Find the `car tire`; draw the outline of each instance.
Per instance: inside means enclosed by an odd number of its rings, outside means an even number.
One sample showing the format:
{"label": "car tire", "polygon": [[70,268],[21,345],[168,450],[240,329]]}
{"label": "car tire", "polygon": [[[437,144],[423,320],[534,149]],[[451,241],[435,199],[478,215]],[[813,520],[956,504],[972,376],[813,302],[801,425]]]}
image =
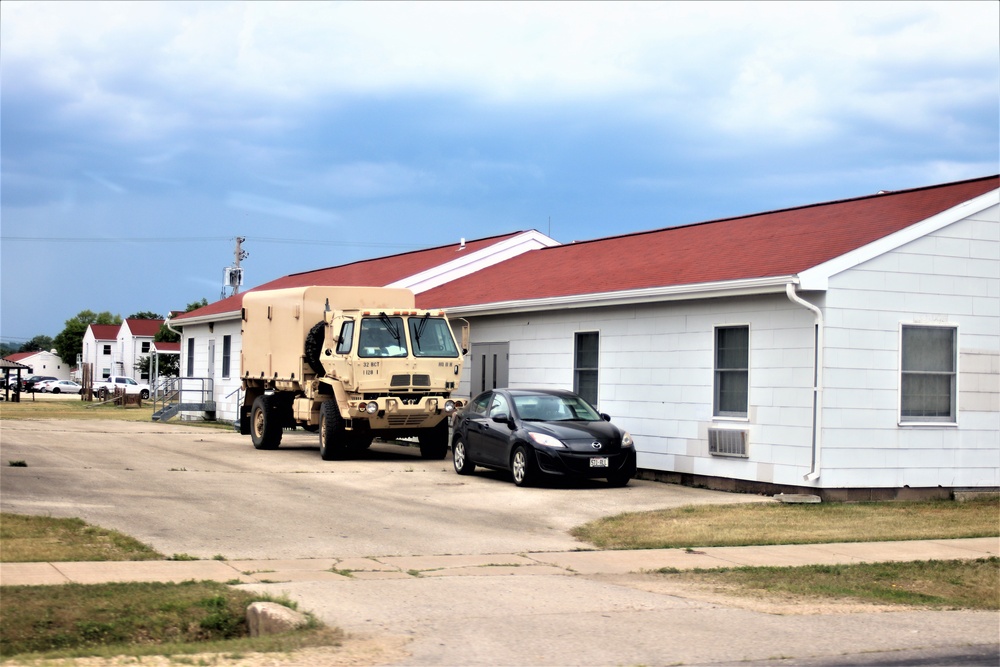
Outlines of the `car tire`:
{"label": "car tire", "polygon": [[325,461],[335,460],[343,457],[346,451],[346,442],[344,426],[337,404],[335,400],[327,400],[321,404],[319,436],[321,458]]}
{"label": "car tire", "polygon": [[51,393],[55,394],[59,394],[61,390],[57,387],[55,388],[53,388]]}
{"label": "car tire", "polygon": [[456,438],[453,445],[453,463],[456,473],[460,475],[472,475],[476,466],[468,455],[467,449],[464,441],[460,438]]}
{"label": "car tire", "polygon": [[150,392],[149,391],[144,389],[145,390],[141,390],[140,395],[140,397],[144,400],[148,399],[150,394]]}
{"label": "car tire", "polygon": [[446,418],[436,426],[418,435],[421,458],[428,460],[440,460],[446,457],[448,450],[448,422]]}
{"label": "car tire", "polygon": [[532,450],[523,445],[518,445],[515,449],[511,459],[511,470],[515,484],[520,487],[530,486],[534,484],[538,475],[535,459]]}
{"label": "car tire", "polygon": [[261,395],[254,400],[251,410],[251,424],[250,433],[253,445],[256,449],[265,450],[275,449],[279,446],[282,434],[282,427],[276,411],[273,396]]}

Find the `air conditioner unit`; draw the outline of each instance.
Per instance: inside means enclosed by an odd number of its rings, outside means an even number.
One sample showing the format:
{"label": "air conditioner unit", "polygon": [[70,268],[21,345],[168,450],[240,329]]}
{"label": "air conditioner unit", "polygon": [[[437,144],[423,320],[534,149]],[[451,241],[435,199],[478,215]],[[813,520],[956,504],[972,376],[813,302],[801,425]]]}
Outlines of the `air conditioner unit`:
{"label": "air conditioner unit", "polygon": [[748,447],[749,431],[745,429],[719,428],[708,428],[709,451],[710,455],[748,458]]}

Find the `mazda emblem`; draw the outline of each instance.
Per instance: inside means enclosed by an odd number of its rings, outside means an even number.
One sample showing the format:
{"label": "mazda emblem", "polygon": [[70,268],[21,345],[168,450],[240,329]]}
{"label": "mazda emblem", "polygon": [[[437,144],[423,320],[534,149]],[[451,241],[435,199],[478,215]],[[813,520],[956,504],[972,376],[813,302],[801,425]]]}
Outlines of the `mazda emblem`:
{"label": "mazda emblem", "polygon": [[602,444],[598,441],[594,441],[591,445],[595,450],[599,450],[602,448]]}

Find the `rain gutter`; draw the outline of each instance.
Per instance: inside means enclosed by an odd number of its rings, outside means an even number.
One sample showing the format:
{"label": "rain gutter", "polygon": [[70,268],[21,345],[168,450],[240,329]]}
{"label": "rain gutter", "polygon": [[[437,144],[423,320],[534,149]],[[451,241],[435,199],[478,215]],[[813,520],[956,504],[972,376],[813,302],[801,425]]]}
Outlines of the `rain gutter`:
{"label": "rain gutter", "polygon": [[814,481],[820,478],[822,443],[822,419],[824,324],[823,314],[820,308],[799,296],[796,291],[795,282],[787,282],[785,289],[787,297],[793,302],[811,311],[814,315],[815,321],[814,346],[814,370],[811,465],[810,471],[802,478],[807,481]]}

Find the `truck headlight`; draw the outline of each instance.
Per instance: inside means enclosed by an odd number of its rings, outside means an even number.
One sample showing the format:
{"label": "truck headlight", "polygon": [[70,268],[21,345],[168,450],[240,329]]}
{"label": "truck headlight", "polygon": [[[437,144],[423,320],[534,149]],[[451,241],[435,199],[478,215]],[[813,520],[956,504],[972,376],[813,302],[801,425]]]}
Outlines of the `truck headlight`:
{"label": "truck headlight", "polygon": [[374,414],[378,409],[378,405],[374,402],[369,403],[362,403],[358,405],[358,410],[361,412],[365,412],[369,414]]}
{"label": "truck headlight", "polygon": [[447,400],[444,405],[444,411],[447,413],[453,413],[456,409],[456,403],[452,400]]}

